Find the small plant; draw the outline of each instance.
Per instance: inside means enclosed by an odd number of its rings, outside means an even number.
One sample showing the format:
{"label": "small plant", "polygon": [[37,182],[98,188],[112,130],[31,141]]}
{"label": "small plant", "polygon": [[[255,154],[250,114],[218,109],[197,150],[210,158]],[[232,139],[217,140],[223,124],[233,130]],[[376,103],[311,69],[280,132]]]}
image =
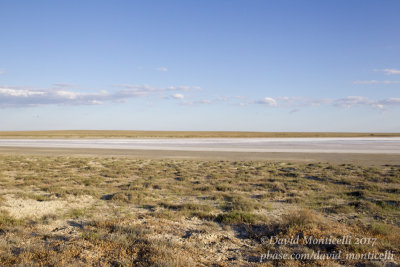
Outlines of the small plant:
{"label": "small plant", "polygon": [[8,227],[21,225],[23,222],[20,220],[14,218],[7,213],[8,212],[1,211],[0,214],[0,231],[2,227]]}
{"label": "small plant", "polygon": [[247,223],[251,224],[256,222],[258,218],[259,217],[255,215],[247,212],[234,211],[232,212],[226,212],[221,214],[216,217],[215,221],[224,224],[232,224]]}
{"label": "small plant", "polygon": [[370,230],[373,234],[387,236],[395,233],[400,234],[400,229],[397,227],[393,225],[382,223],[375,222],[370,226]]}
{"label": "small plant", "polygon": [[307,209],[301,209],[303,210],[294,211],[283,215],[282,218],[282,224],[290,228],[291,227],[301,227],[309,225],[315,222],[316,220],[316,214],[311,211]]}
{"label": "small plant", "polygon": [[68,214],[68,217],[77,218],[78,218],[82,217],[85,213],[86,212],[82,209],[78,208],[73,208],[73,210],[72,208]]}
{"label": "small plant", "polygon": [[261,207],[255,199],[251,199],[241,196],[236,196],[226,195],[225,198],[225,204],[223,208],[228,211],[245,211],[250,212]]}

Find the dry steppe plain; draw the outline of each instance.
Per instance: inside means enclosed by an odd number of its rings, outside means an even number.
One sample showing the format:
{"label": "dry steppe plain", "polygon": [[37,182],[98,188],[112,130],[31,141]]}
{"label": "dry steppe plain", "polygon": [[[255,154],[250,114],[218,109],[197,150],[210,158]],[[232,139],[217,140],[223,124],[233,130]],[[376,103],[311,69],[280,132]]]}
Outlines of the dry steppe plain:
{"label": "dry steppe plain", "polygon": [[[0,148],[0,265],[61,266],[99,265],[103,266],[389,266],[400,264],[400,162],[398,155],[300,154],[280,153],[223,153],[178,151],[145,151],[42,149]],[[271,237],[292,238],[297,236],[301,238],[312,236],[319,239],[352,237],[350,244],[267,244]],[[275,259],[260,261],[265,253],[304,255],[315,253],[332,254],[343,252],[341,259],[312,260],[308,259],[291,260]],[[394,257],[387,259],[344,259],[345,255],[364,255],[368,253],[383,253],[390,250]],[[365,240],[358,245],[355,240]]]}

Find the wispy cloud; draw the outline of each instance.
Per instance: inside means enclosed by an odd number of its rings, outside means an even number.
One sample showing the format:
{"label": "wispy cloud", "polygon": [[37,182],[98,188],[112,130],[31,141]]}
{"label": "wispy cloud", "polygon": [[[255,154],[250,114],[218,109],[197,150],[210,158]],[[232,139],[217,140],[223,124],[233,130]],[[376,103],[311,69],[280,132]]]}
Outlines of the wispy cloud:
{"label": "wispy cloud", "polygon": [[167,88],[165,88],[172,91],[176,90],[189,92],[190,91],[198,91],[202,90],[202,88],[197,86],[170,86]]}
{"label": "wispy cloud", "polygon": [[374,84],[400,84],[400,81],[392,81],[386,80],[382,81],[374,80],[357,80],[359,81],[354,81],[353,84],[367,85]]}
{"label": "wispy cloud", "polygon": [[[55,104],[62,105],[93,105],[102,104],[105,102],[123,102],[129,99],[141,97],[157,97],[162,98],[169,92],[175,91],[176,92],[182,91],[198,90],[198,87],[180,86],[174,86],[163,88],[159,88],[146,85],[142,86],[129,84],[117,85],[115,86],[122,89],[111,92],[105,91],[104,90],[95,92],[83,92],[74,90],[68,86],[61,84],[54,88],[36,89],[16,87],[11,88],[7,87],[0,87],[0,107],[15,107],[34,106]],[[176,93],[174,98],[183,99],[183,94]]]}
{"label": "wispy cloud", "polygon": [[194,97],[196,96],[190,96],[187,100],[185,95],[185,101],[180,102],[182,103],[180,104],[188,106],[208,105],[212,104],[217,105],[226,105],[241,106],[245,106],[249,104],[251,104],[251,102],[247,101],[245,96],[209,96],[201,99]]}
{"label": "wispy cloud", "polygon": [[273,107],[292,108],[291,114],[298,111],[300,107],[308,107],[329,106],[327,105],[343,108],[351,108],[359,106],[363,106],[370,107],[376,109],[383,110],[389,106],[400,106],[400,98],[389,98],[377,100],[371,99],[367,97],[361,96],[347,96],[347,97],[335,99],[313,99],[298,97],[278,97],[274,99],[269,97],[253,102],[259,104],[264,104],[267,106]]}
{"label": "wispy cloud", "polygon": [[199,100],[188,101],[184,101],[180,104],[184,105],[189,106],[203,105],[212,104],[215,102],[213,100],[207,99],[201,99]]}
{"label": "wispy cloud", "polygon": [[340,99],[334,101],[334,104],[342,107],[349,108],[356,106],[367,106],[378,109],[383,110],[388,106],[400,106],[400,98],[389,98],[378,100],[370,99],[366,97],[358,96],[348,96],[348,97]]}
{"label": "wispy cloud", "polygon": [[378,72],[382,72],[387,75],[393,75],[400,74],[400,69],[386,68],[384,69],[375,69],[374,71]]}
{"label": "wispy cloud", "polygon": [[32,89],[24,89],[6,88],[2,87],[4,88],[0,88],[0,107],[15,107],[32,106],[54,104],[84,105],[90,105],[102,103],[102,100],[106,99],[111,96],[107,92],[89,93],[85,93],[61,90],[45,89],[34,90]]}
{"label": "wispy cloud", "polygon": [[157,70],[162,72],[166,72],[169,70],[165,67],[158,67]]}
{"label": "wispy cloud", "polygon": [[280,97],[276,98],[279,103],[280,106],[287,107],[304,107],[311,106],[316,107],[321,106],[321,105],[330,103],[332,101],[329,99],[315,99],[303,97],[290,97],[284,96],[286,97]]}
{"label": "wispy cloud", "polygon": [[334,100],[333,103],[335,105],[340,107],[349,108],[358,105],[370,105],[374,102],[373,101],[366,97],[360,96],[350,96],[343,98]]}
{"label": "wispy cloud", "polygon": [[160,99],[178,99],[180,104],[185,105],[227,105],[246,106],[254,104],[260,104],[272,108],[280,108],[289,109],[291,114],[297,112],[302,108],[311,107],[328,106],[340,108],[351,108],[359,106],[369,107],[380,110],[395,106],[400,107],[400,98],[395,97],[376,100],[363,96],[349,96],[335,99],[296,97],[266,97],[255,101],[242,96],[219,96],[195,95],[201,88],[194,86],[180,86],[158,87],[147,85],[123,84],[114,85],[112,91],[100,90],[91,90],[87,91],[79,90],[72,85],[63,83],[58,83],[49,88],[42,88],[14,87],[0,86],[0,108],[11,107],[24,107],[46,105],[99,105],[112,102],[119,103],[135,98],[145,98],[149,100]]}
{"label": "wispy cloud", "polygon": [[400,105],[400,98],[390,98],[380,101],[381,104],[386,105]]}
{"label": "wispy cloud", "polygon": [[[201,88],[197,87],[185,86],[179,86],[159,87],[155,87],[147,85],[122,84],[119,85],[115,85],[115,87],[123,88],[112,95],[119,101],[123,101],[125,99],[130,98],[147,96],[158,97],[164,97],[171,92],[187,92],[200,90]],[[180,93],[175,93],[178,94]]]}
{"label": "wispy cloud", "polygon": [[4,74],[6,72],[4,70],[0,69],[0,75]]}
{"label": "wispy cloud", "polygon": [[4,96],[17,97],[29,97],[34,96],[41,95],[45,94],[45,92],[39,91],[35,91],[19,89],[1,88],[0,89],[0,95]]}
{"label": "wispy cloud", "polygon": [[261,104],[266,105],[272,107],[276,107],[278,105],[276,100],[274,98],[268,97],[266,97],[258,101],[256,101],[257,104]]}
{"label": "wispy cloud", "polygon": [[178,94],[173,94],[172,97],[176,99],[184,99],[184,95],[182,94],[176,93]]}

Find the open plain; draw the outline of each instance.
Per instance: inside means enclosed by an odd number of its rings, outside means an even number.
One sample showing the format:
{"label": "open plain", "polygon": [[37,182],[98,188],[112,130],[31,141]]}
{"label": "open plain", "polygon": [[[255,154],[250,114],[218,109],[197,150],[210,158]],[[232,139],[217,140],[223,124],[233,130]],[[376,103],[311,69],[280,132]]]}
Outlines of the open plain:
{"label": "open plain", "polygon": [[[215,139],[203,143],[197,139],[186,140],[184,144],[178,139],[163,141],[169,146],[160,150],[160,140],[78,140],[74,139],[62,140],[62,146],[51,146],[59,140],[1,140],[13,146],[0,146],[0,183],[1,187],[0,210],[0,265],[35,265],[39,266],[74,265],[125,266],[313,266],[392,266],[399,264],[400,246],[400,158],[397,139],[346,139],[358,149],[357,153],[340,143],[347,140],[325,139],[323,145],[347,149],[333,153],[321,152],[312,139],[299,141],[302,146],[309,145],[315,152],[289,151],[274,152],[251,150],[260,148],[260,139],[243,141],[226,139],[215,145]],[[342,258],[284,259],[266,259],[267,255],[336,255],[340,252]],[[350,243],[336,244],[315,244],[303,242],[311,236],[320,240],[326,238],[341,239],[351,237]],[[277,243],[269,244],[270,240],[288,240],[300,237],[300,243]],[[389,257],[368,259],[361,255],[384,255],[385,251]],[[152,149],[133,147],[138,144],[153,144]],[[261,139],[261,147],[267,143],[288,142]],[[390,152],[372,151],[374,147]],[[116,143],[120,146],[128,144],[126,148],[114,147]],[[84,146],[93,143],[101,147]],[[210,143],[214,145],[215,151],[209,148]],[[189,151],[196,145],[201,148]],[[25,146],[26,142],[37,145]],[[74,149],[69,144],[78,144]]]}
{"label": "open plain", "polygon": [[[261,265],[270,266],[280,263],[286,265],[355,266],[373,263],[378,266],[388,263],[399,264],[400,216],[399,199],[400,165],[384,165],[377,167],[363,167],[350,164],[270,162],[264,161],[153,159],[137,159],[125,157],[101,157],[10,155],[3,155],[0,159],[1,172],[0,263],[4,265],[81,265],[85,264],[107,266],[245,266],[258,265],[263,253],[330,253],[341,251],[345,254],[393,252],[393,258],[373,260],[356,258],[348,260],[267,260]],[[340,238],[351,235],[354,242],[350,244],[328,245],[301,244],[295,245],[267,245],[264,240],[272,237],[287,238],[298,236],[331,237]],[[374,244],[355,244],[356,239],[375,240]]]}

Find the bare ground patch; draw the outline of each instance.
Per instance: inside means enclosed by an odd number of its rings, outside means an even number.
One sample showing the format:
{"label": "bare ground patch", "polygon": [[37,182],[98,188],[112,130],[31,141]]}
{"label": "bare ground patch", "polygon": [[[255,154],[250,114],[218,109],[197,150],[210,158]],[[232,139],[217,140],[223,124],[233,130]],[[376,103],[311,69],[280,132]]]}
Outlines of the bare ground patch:
{"label": "bare ground patch", "polygon": [[5,200],[1,209],[5,211],[10,215],[18,219],[25,218],[38,218],[48,214],[63,214],[67,212],[71,209],[82,209],[86,208],[90,206],[95,202],[92,196],[88,196],[70,197],[65,200],[54,200],[40,201],[32,199],[25,199],[16,197],[13,195],[5,195],[3,200]]}

